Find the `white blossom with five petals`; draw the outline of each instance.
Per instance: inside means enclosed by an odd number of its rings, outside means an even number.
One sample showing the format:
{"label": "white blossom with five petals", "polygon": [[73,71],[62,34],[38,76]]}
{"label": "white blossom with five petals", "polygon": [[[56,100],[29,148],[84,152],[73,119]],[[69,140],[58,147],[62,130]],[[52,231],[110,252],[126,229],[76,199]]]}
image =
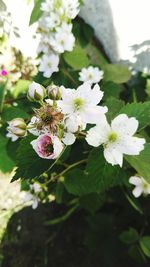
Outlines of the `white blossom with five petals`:
{"label": "white blossom with five petals", "polygon": [[107,161],[108,162],[113,165],[120,165],[121,168],[123,164],[123,154],[128,155],[139,155],[140,152],[144,149],[145,139],[143,138],[134,137],[133,134],[134,135],[138,128],[138,122],[134,117],[130,118],[126,115],[124,114],[120,114],[113,120],[112,121],[110,126],[105,118],[101,123],[100,123],[94,127],[89,130],[87,134],[86,139],[88,143],[89,144],[95,147],[102,145],[104,146],[104,156]]}
{"label": "white blossom with five petals", "polygon": [[90,82],[91,84],[95,83],[99,83],[103,78],[104,72],[98,69],[100,68],[97,67],[90,66],[87,68],[83,68],[79,74],[79,80],[83,82]]}
{"label": "white blossom with five petals", "polygon": [[85,126],[88,123],[92,124],[96,124],[97,123],[105,118],[105,115],[104,115],[107,111],[108,110],[106,106],[105,107],[99,106],[98,105],[101,100],[103,96],[103,92],[100,89],[99,85],[97,84],[95,85],[93,89],[92,89],[90,84],[88,83],[84,83],[84,84],[78,87],[77,90],[73,89],[67,89],[63,87],[62,90],[62,100],[57,101],[58,107],[61,108],[63,114],[71,116],[73,115],[78,117],[78,121]]}

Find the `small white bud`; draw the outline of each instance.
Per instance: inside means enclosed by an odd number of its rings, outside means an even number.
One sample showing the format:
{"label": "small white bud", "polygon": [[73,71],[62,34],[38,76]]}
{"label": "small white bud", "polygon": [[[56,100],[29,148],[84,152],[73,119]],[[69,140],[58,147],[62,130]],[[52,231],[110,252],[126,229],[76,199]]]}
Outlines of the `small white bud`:
{"label": "small white bud", "polygon": [[18,137],[22,137],[26,135],[27,127],[26,123],[25,122],[22,118],[16,118],[8,122],[9,126],[7,128],[8,132]]}
{"label": "small white bud", "polygon": [[61,94],[62,96],[61,92],[61,88],[59,86],[53,85],[51,85],[47,87],[47,93],[49,98],[53,100],[60,100],[61,98]]}
{"label": "small white bud", "polygon": [[29,89],[27,95],[29,99],[29,100],[33,101],[37,101],[37,102],[41,101],[45,98],[46,94],[46,92],[45,88],[41,85],[35,82],[32,82],[29,87]]}

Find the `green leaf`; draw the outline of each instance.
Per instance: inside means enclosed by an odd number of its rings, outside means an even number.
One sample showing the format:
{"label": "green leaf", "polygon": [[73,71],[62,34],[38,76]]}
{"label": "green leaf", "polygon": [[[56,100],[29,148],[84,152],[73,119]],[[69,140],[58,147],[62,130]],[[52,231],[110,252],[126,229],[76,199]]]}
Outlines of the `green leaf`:
{"label": "green leaf", "polygon": [[117,166],[113,167],[109,164],[106,161],[103,156],[103,154],[100,148],[95,148],[91,153],[89,157],[85,173],[84,171],[79,169],[75,169],[69,172],[65,175],[64,184],[68,192],[72,194],[80,196],[85,195],[92,193],[103,193],[111,188],[120,184],[121,182],[121,177],[122,175],[119,168]]}
{"label": "green leaf", "polygon": [[1,0],[0,1],[0,10],[1,12],[6,10],[7,8],[5,3]]}
{"label": "green leaf", "polygon": [[41,4],[43,0],[35,0],[35,4],[31,14],[29,25],[31,25],[37,21],[38,21],[38,19],[42,16],[43,12],[40,8],[41,6]]}
{"label": "green leaf", "polygon": [[112,118],[113,119],[119,114],[120,110],[124,105],[124,101],[117,99],[113,97],[110,97],[110,99],[109,97],[105,103],[105,104],[108,108],[108,111],[106,115],[109,122],[111,122]]}
{"label": "green leaf", "polygon": [[78,45],[76,45],[73,50],[72,52],[68,52],[64,53],[63,58],[64,56],[64,59],[68,65],[72,67],[73,69],[78,70],[79,70],[84,67],[88,67],[90,63],[90,62],[87,55],[85,50],[81,47]]}
{"label": "green leaf", "polygon": [[105,64],[104,71],[104,80],[107,81],[111,81],[118,84],[124,83],[128,81],[131,77],[131,72],[129,70],[127,66],[116,64],[112,65],[114,64],[107,64],[106,66]]}
{"label": "green leaf", "polygon": [[119,113],[121,114],[125,113],[126,114],[130,117],[135,117],[139,122],[139,126],[138,130],[140,131],[141,130],[147,126],[150,125],[150,101],[146,101],[148,102],[140,103],[136,103],[128,104],[121,109]]}
{"label": "green leaf", "polygon": [[9,139],[4,137],[1,134],[0,137],[0,170],[4,173],[11,172],[15,166],[14,162],[11,160],[8,154],[7,149],[7,144]]}
{"label": "green leaf", "polygon": [[143,236],[140,240],[140,246],[142,250],[147,257],[150,257],[150,236]]}
{"label": "green leaf", "polygon": [[15,99],[16,98],[17,98],[19,94],[24,93],[26,93],[28,89],[29,85],[31,82],[32,81],[24,80],[19,80],[16,85],[12,88],[12,93]]}
{"label": "green leaf", "polygon": [[25,119],[29,118],[29,115],[23,110],[17,107],[12,107],[8,106],[10,107],[5,106],[3,110],[2,116],[2,120],[6,122],[18,117],[21,118]]}
{"label": "green leaf", "polygon": [[132,244],[138,241],[139,237],[139,235],[137,231],[135,231],[137,230],[133,228],[129,228],[129,230],[125,231],[122,233],[121,234],[119,237],[121,241],[127,244]]}
{"label": "green leaf", "polygon": [[101,88],[102,91],[104,91],[104,95],[103,100],[105,101],[107,98],[114,97],[115,99],[119,97],[119,95],[122,90],[122,86],[118,84],[116,84],[110,81],[106,82],[103,82]]}
{"label": "green leaf", "polygon": [[85,195],[80,198],[80,203],[81,207],[82,207],[87,210],[91,213],[95,213],[98,209],[102,207],[106,200],[106,195],[104,194],[90,193],[92,194]]}
{"label": "green leaf", "polygon": [[108,64],[108,60],[106,59],[102,53],[95,45],[89,44],[88,44],[86,48],[86,51],[90,59],[91,63],[91,64],[100,66],[100,68],[104,69],[104,67]]}
{"label": "green leaf", "polygon": [[35,137],[31,135],[29,135],[23,139],[22,140],[20,143],[20,145],[17,152],[17,163],[18,168],[14,177],[13,176],[13,181],[18,179],[21,178],[30,179],[39,176],[47,170],[52,165],[54,161],[52,160],[41,159],[35,152],[32,147],[31,142],[31,141],[35,139]]}
{"label": "green leaf", "polygon": [[130,164],[137,172],[140,175],[144,178],[150,183],[150,144],[146,143],[148,144],[145,144],[145,147],[143,151],[141,151],[140,155],[136,156],[125,156],[125,158]]}

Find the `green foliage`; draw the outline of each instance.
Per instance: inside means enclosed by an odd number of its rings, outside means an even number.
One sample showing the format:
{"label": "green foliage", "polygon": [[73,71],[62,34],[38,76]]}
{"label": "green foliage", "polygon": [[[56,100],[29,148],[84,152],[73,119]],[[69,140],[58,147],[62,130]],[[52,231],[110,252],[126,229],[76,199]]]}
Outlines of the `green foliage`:
{"label": "green foliage", "polygon": [[[122,85],[116,84],[113,82],[109,81],[107,82],[103,82],[101,88],[102,91],[104,91],[104,95],[103,99],[104,101],[111,97],[112,97],[116,98],[114,99],[119,98],[119,96],[123,88],[120,86]],[[109,101],[108,102],[109,104]]]}
{"label": "green foliage", "polygon": [[9,106],[5,106],[3,110],[2,116],[2,120],[5,122],[6,122],[18,117],[20,118],[27,119],[29,118],[29,115],[23,110],[17,107]]}
{"label": "green foliage", "polygon": [[9,139],[5,137],[3,137],[0,133],[0,170],[5,173],[9,172],[13,171],[12,170],[15,166],[15,164],[9,156],[7,150],[7,144]]}
{"label": "green foliage", "polygon": [[105,103],[108,108],[108,111],[106,115],[109,122],[117,116],[120,110],[124,105],[124,101],[117,99],[113,97],[109,97]]}
{"label": "green foliage", "polygon": [[84,50],[81,46],[80,47],[77,43],[72,52],[65,52],[63,56],[63,57],[67,64],[73,68],[73,69],[78,70],[79,70],[84,67],[89,67],[87,66],[91,63],[90,62],[86,53],[85,48]]}
{"label": "green foliage", "polygon": [[112,81],[118,84],[124,83],[128,81],[131,77],[131,73],[128,68],[127,66],[116,64],[115,65],[111,64],[107,64],[106,66],[105,64],[104,71],[104,80],[107,81]]}
{"label": "green foliage", "polygon": [[80,197],[80,203],[81,207],[90,212],[91,213],[95,213],[98,209],[102,207],[106,200],[106,195],[104,194],[90,193],[92,194],[85,195]]}
{"label": "green foliage", "polygon": [[93,149],[89,156],[87,165],[85,171],[79,169],[75,169],[69,172],[65,175],[65,179],[64,184],[68,192],[72,194],[80,196],[92,193],[101,193],[106,191],[111,188],[120,184],[121,184],[121,179],[119,175],[121,170],[117,167],[113,167],[105,161],[101,150],[99,148],[97,149]]}
{"label": "green foliage", "polygon": [[86,48],[86,50],[91,62],[92,63],[90,64],[97,65],[101,68],[104,69],[106,65],[107,63],[108,65],[108,61],[100,50],[94,45],[90,43],[89,43]]}
{"label": "green foliage", "polygon": [[1,12],[6,10],[6,6],[4,2],[1,0],[0,1],[0,10]]}
{"label": "green foliage", "polygon": [[13,97],[16,98],[21,94],[24,93],[26,93],[28,89],[29,85],[31,82],[32,81],[24,80],[19,80],[15,85],[14,87],[13,85],[12,91]]}
{"label": "green foliage", "polygon": [[124,113],[128,115],[130,117],[135,117],[139,122],[139,128],[138,130],[140,131],[147,126],[150,125],[150,103],[148,100],[147,102],[141,103],[134,103],[128,104],[121,109],[119,113]]}
{"label": "green foliage", "polygon": [[135,156],[127,156],[125,157],[126,159],[130,164],[137,172],[140,175],[144,178],[150,183],[150,144],[146,144],[144,150],[139,154],[141,155]]}
{"label": "green foliage", "polygon": [[42,15],[43,12],[42,11],[40,8],[41,4],[43,0],[35,0],[35,4],[31,14],[29,25],[31,25],[37,21]]}
{"label": "green foliage", "polygon": [[143,236],[140,240],[140,246],[142,250],[147,257],[150,257],[150,236]]}
{"label": "green foliage", "polygon": [[135,231],[137,230],[133,228],[129,228],[129,230],[122,232],[120,236],[120,240],[126,244],[131,244],[137,242],[139,239],[139,235],[137,231]]}

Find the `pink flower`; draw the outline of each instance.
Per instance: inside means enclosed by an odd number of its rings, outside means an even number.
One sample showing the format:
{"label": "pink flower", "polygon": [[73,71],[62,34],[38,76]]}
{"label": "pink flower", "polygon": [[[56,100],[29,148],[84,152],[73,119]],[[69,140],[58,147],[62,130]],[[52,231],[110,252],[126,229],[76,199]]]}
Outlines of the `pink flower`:
{"label": "pink flower", "polygon": [[0,73],[1,76],[7,76],[8,72],[4,69],[2,69]]}
{"label": "pink flower", "polygon": [[58,157],[61,153],[63,149],[63,145],[57,136],[54,136],[50,134],[42,134],[35,140],[31,142],[31,144],[33,147],[33,148],[39,156],[40,157],[46,159],[54,159]]}

